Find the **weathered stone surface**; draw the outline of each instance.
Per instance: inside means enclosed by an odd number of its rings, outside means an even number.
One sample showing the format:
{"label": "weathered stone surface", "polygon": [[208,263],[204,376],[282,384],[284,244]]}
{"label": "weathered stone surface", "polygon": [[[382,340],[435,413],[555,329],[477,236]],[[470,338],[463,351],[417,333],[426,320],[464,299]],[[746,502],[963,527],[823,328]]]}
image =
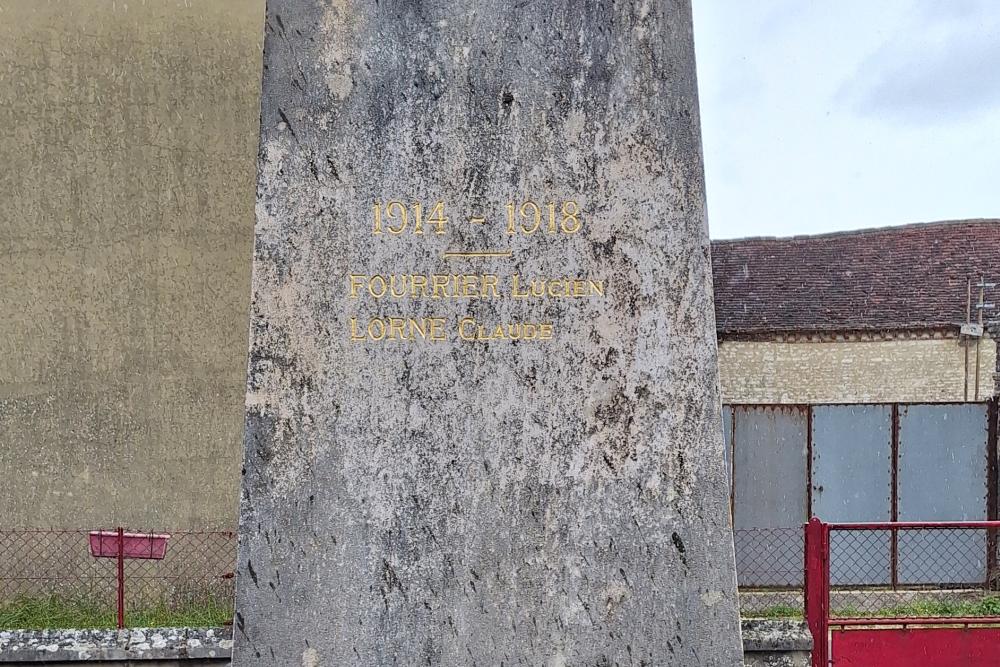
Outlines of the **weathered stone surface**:
{"label": "weathered stone surface", "polygon": [[[98,662],[104,667],[139,665],[146,667],[173,666],[228,665],[232,647],[231,628],[163,628],[134,632],[130,630],[66,630],[32,631],[28,630],[0,631],[0,663],[62,665],[83,662]],[[745,667],[808,667],[812,640],[804,623],[800,621],[757,619],[743,619],[742,624]],[[169,646],[155,654],[143,648],[149,637],[164,639]]]}
{"label": "weathered stone surface", "polygon": [[84,629],[0,631],[0,663],[43,663],[47,665],[82,662],[99,662],[103,664],[131,664],[136,661],[147,664],[183,661],[187,664],[208,664],[218,661],[228,663],[233,643],[230,628],[134,628],[123,630]]}
{"label": "weathered stone surface", "polygon": [[782,619],[743,619],[742,627],[745,667],[808,667],[811,663],[811,652],[813,640],[806,624],[802,621]]}
{"label": "weathered stone surface", "polygon": [[[690,11],[686,0],[620,2],[447,0],[369,2],[270,0],[267,14],[236,632],[235,663],[294,665],[738,665],[741,658],[723,456]],[[517,322],[522,339],[465,340]],[[517,296],[519,289],[546,278],[545,297]],[[398,298],[371,276],[395,277]],[[423,235],[414,233],[419,202]]]}

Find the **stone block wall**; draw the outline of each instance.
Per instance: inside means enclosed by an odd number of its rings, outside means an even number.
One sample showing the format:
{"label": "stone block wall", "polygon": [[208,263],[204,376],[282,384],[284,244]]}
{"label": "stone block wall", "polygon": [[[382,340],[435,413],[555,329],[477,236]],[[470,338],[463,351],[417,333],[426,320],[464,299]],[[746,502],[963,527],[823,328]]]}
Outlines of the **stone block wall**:
{"label": "stone block wall", "polygon": [[[60,667],[89,662],[98,663],[104,667],[127,667],[133,665],[145,667],[224,667],[229,666],[232,646],[232,628],[160,628],[156,629],[99,630],[0,631],[0,664],[46,665],[50,667]],[[745,666],[750,667],[808,667],[813,640],[803,622],[787,620],[745,619],[742,623]]]}
{"label": "stone block wall", "polygon": [[80,630],[0,631],[0,663],[58,666],[91,662],[107,667],[123,667],[133,665],[148,667],[183,665],[189,667],[225,666],[229,664],[233,645],[231,628],[136,628],[121,630]]}
{"label": "stone block wall", "polygon": [[809,667],[811,661],[812,637],[805,623],[801,621],[758,619],[744,619],[742,624],[745,667]]}
{"label": "stone block wall", "polygon": [[[917,402],[952,402],[964,400],[966,383],[965,366],[965,349],[957,337],[926,337],[825,340],[806,339],[786,340],[721,340],[719,347],[720,378],[723,402],[729,404],[797,404]],[[979,400],[986,400],[994,395],[997,355],[996,342],[985,336],[979,343]],[[975,397],[975,345],[969,353],[968,401]]]}

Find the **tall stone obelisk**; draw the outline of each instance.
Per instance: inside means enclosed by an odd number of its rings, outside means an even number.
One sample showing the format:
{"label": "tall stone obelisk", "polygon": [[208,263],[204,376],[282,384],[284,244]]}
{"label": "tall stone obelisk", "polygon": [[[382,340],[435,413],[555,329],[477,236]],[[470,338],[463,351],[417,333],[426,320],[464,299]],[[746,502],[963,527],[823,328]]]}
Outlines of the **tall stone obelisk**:
{"label": "tall stone obelisk", "polygon": [[267,14],[235,649],[236,665],[738,665],[741,661],[732,545],[722,449],[712,297],[690,9],[687,0],[585,2],[578,0],[269,0]]}

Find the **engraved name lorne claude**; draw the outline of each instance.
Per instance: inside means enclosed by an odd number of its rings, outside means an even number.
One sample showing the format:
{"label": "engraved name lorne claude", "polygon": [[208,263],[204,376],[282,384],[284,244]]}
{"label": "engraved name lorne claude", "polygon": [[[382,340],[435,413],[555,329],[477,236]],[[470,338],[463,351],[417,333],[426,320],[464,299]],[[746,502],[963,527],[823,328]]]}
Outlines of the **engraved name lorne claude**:
{"label": "engraved name lorne claude", "polygon": [[[523,303],[544,299],[577,299],[605,297],[605,280],[584,276],[527,276],[454,271],[447,273],[413,274],[409,273],[349,274],[347,278],[348,297],[360,304],[369,301],[510,299]],[[450,340],[477,342],[522,340],[527,341],[549,341],[555,336],[555,326],[552,322],[528,321],[492,323],[480,322],[470,316],[456,318],[436,317],[379,316],[370,318],[350,317],[349,322],[350,341],[444,342]],[[575,201],[540,203],[526,201],[507,203],[502,218],[504,236],[541,234],[568,235],[576,234],[584,227],[581,210]],[[439,201],[429,205],[392,201],[373,205],[371,235],[384,239],[402,235],[444,234],[452,219],[447,215],[445,203]],[[509,249],[452,249],[443,253],[442,259],[473,262],[487,258],[498,259],[510,258],[513,254]],[[467,216],[468,225],[486,225],[489,221],[484,214]]]}

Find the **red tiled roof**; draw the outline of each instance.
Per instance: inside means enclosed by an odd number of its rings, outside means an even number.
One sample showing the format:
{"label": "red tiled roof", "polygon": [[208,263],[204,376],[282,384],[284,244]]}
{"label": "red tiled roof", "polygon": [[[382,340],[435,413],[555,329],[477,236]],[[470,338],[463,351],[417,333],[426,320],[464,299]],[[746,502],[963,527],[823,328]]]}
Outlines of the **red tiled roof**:
{"label": "red tiled roof", "polygon": [[[809,332],[918,329],[956,326],[966,320],[966,279],[972,278],[974,304],[979,294],[974,284],[984,275],[987,282],[1000,282],[1000,220],[973,220],[931,223],[819,235],[784,238],[753,238],[712,242],[712,250],[717,328],[719,335],[782,332]],[[1000,289],[987,290],[987,301],[1000,301]]]}

